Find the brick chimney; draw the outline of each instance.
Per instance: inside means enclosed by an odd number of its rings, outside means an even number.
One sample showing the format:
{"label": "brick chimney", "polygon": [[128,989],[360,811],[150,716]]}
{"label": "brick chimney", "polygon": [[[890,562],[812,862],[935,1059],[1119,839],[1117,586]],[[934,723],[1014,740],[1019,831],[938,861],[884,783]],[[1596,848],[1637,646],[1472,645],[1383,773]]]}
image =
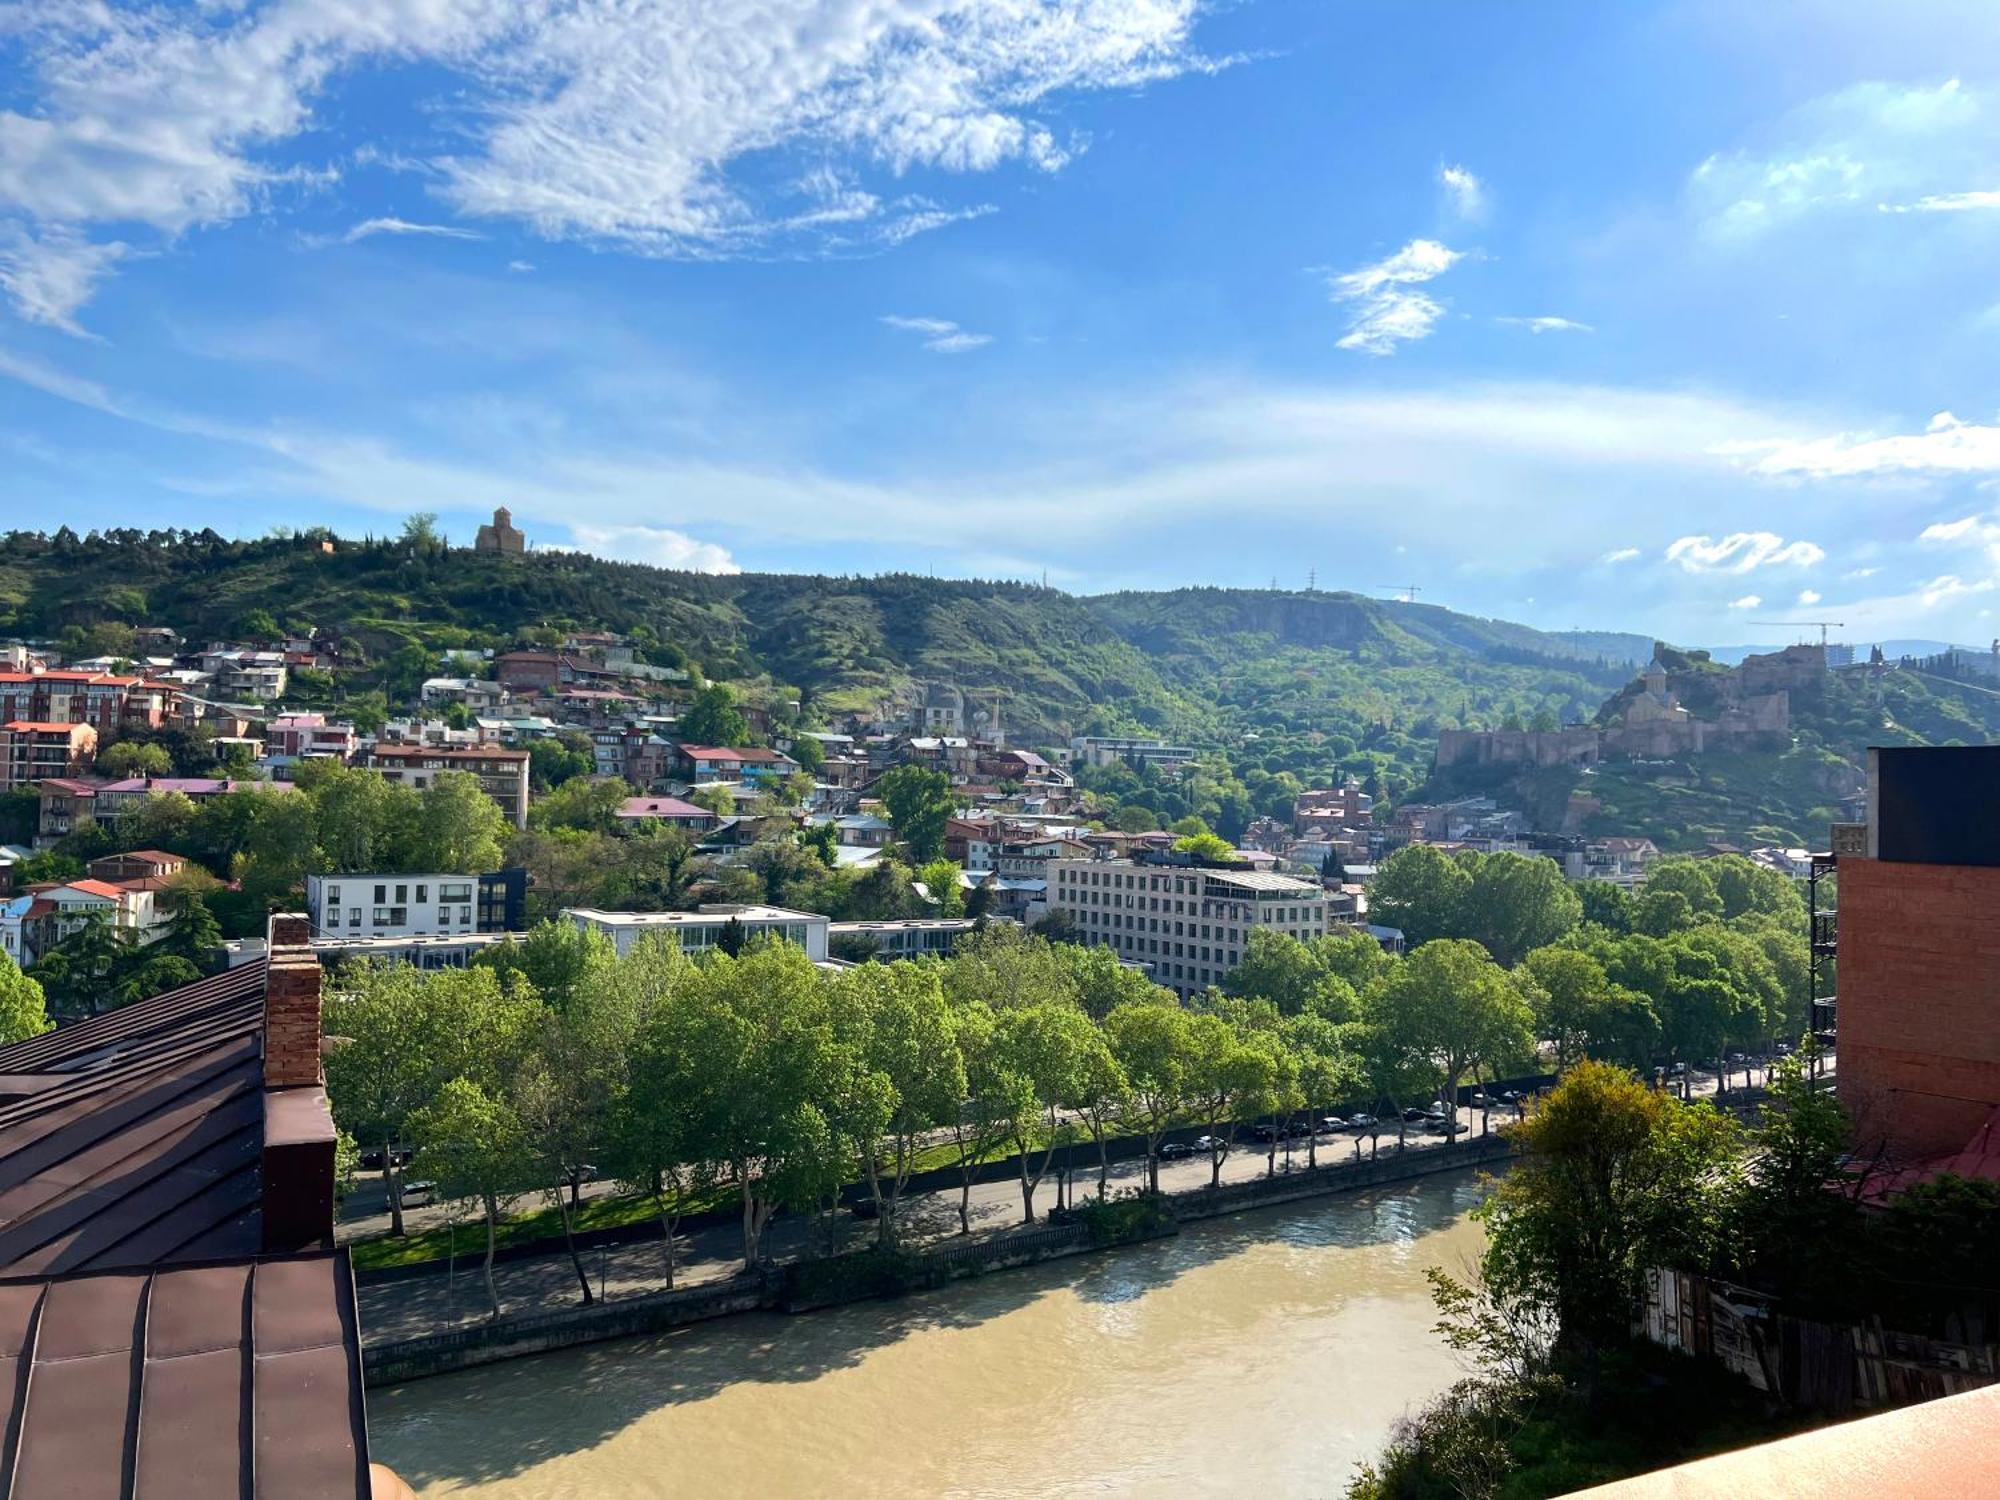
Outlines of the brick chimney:
{"label": "brick chimney", "polygon": [[264,1018],[264,1081],[267,1088],[316,1086],[322,1082],[320,1049],[321,1027],[321,973],[317,957],[310,945],[310,920],[302,914],[275,914],[269,919],[267,945],[268,960]]}
{"label": "brick chimney", "polygon": [[310,941],[309,919],[301,914],[275,914],[268,921],[264,1019],[263,1150],[260,1158],[262,1246],[265,1253],[289,1253],[332,1246],[337,1135],[321,1078],[321,970]]}

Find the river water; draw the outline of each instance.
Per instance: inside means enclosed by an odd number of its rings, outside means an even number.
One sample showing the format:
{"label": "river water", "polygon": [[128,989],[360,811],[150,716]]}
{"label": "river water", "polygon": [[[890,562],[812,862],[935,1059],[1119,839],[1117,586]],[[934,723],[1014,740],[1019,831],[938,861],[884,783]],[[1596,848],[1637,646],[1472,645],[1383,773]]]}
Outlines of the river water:
{"label": "river water", "polygon": [[624,1497],[785,1500],[854,1495],[879,1500],[1004,1497],[1338,1496],[1357,1463],[1375,1454],[1394,1420],[1463,1373],[1434,1333],[1425,1267],[1462,1271],[1480,1249],[1480,1228],[1465,1216],[1479,1192],[1469,1173],[1194,1225],[1172,1240],[1001,1273],[922,1295],[793,1317],[760,1314],[521,1360],[370,1393],[372,1449],[427,1496],[474,1495],[504,1500],[620,1500]]}

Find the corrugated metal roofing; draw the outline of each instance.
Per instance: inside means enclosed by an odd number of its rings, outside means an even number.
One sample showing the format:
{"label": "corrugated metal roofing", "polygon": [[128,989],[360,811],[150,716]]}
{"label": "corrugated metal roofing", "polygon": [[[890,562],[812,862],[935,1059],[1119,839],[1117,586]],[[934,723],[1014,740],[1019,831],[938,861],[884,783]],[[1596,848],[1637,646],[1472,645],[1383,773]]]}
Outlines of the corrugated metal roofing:
{"label": "corrugated metal roofing", "polygon": [[294,1257],[0,1282],[0,1498],[83,1495],[236,1497],[259,1500],[368,1495],[369,1490],[358,1332],[351,1272],[345,1251]]}
{"label": "corrugated metal roofing", "polygon": [[46,1275],[256,1254],[261,1247],[263,1092],[261,1036],[266,965],[260,961],[0,1049],[0,1274]]}

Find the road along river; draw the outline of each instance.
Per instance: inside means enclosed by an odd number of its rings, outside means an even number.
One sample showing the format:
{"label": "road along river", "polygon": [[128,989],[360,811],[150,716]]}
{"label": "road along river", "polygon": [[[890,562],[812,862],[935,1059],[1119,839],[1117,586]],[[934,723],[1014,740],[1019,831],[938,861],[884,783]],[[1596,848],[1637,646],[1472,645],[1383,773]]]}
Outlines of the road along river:
{"label": "road along river", "polygon": [[373,1452],[428,1496],[475,1495],[503,1500],[621,1500],[625,1497],[785,1500],[850,1495],[879,1500],[1010,1497],[1338,1496],[1357,1462],[1374,1455],[1395,1419],[1463,1373],[1436,1336],[1424,1268],[1466,1269],[1482,1240],[1467,1212],[1479,1199],[1476,1178],[1468,1172],[1193,1225],[1174,1239],[987,1276],[925,1294],[796,1316],[756,1314],[470,1370],[369,1394]]}

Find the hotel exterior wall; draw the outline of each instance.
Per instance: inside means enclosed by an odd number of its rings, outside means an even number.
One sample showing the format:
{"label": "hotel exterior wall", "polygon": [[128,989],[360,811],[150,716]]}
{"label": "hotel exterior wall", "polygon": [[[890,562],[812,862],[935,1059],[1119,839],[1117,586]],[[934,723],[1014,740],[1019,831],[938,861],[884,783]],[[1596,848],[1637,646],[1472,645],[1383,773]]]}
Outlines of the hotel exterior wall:
{"label": "hotel exterior wall", "polygon": [[1901,1158],[1961,1150],[2000,1100],[2000,868],[1906,863],[1844,856],[1839,862],[1838,1008],[1839,1092],[1856,1123],[1858,1141],[1865,1152],[1880,1144]]}

